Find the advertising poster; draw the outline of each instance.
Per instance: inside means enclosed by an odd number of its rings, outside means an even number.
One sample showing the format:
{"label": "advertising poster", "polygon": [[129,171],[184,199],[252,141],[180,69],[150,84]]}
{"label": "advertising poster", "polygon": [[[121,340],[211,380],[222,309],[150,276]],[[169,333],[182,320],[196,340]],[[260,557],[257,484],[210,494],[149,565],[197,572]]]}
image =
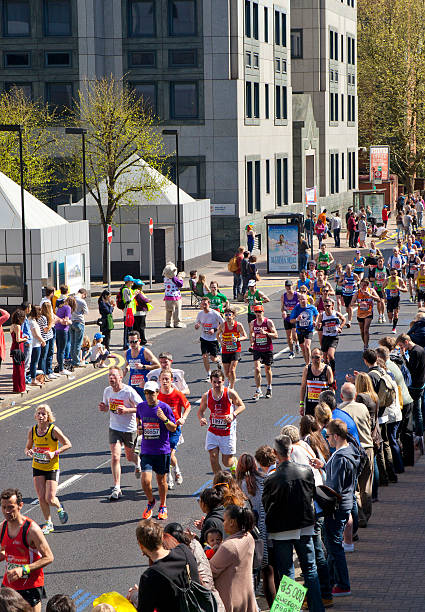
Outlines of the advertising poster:
{"label": "advertising poster", "polygon": [[11,263],[0,263],[0,297],[23,297],[23,265],[19,263],[15,264]]}
{"label": "advertising poster", "polygon": [[298,269],[298,225],[276,225],[268,225],[268,272],[296,272]]}
{"label": "advertising poster", "polygon": [[372,146],[370,149],[370,181],[380,184],[379,183],[390,180],[390,150],[388,146]]}
{"label": "advertising poster", "polygon": [[66,255],[66,284],[68,285],[70,294],[76,293],[80,288],[84,286],[84,279],[82,267],[82,259],[81,254],[75,254],[71,255]]}

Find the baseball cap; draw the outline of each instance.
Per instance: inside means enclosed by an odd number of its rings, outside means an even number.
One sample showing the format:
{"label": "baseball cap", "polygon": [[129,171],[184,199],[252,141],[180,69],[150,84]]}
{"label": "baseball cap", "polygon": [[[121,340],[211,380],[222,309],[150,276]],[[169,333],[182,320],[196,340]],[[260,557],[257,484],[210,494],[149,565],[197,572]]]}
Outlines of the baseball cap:
{"label": "baseball cap", "polygon": [[134,282],[135,279],[130,275],[126,275],[123,280],[125,281],[123,282],[127,282],[131,281]]}
{"label": "baseball cap", "polygon": [[256,285],[256,281],[254,279],[250,279],[252,280],[249,280],[248,284],[248,288],[250,286],[254,286]]}
{"label": "baseball cap", "polygon": [[261,305],[255,305],[253,309],[255,313],[256,312],[262,312],[264,311],[264,307]]}
{"label": "baseball cap", "polygon": [[97,340],[104,338],[105,338],[105,336],[99,332],[98,332],[94,334],[94,339]]}
{"label": "baseball cap", "polygon": [[153,381],[147,381],[144,386],[144,391],[146,391],[157,392],[159,389],[157,382]]}
{"label": "baseball cap", "polygon": [[138,286],[143,286],[146,284],[140,279],[134,279],[134,284]]}
{"label": "baseball cap", "polygon": [[286,280],[285,282],[285,286],[292,286],[293,282],[290,280]]}

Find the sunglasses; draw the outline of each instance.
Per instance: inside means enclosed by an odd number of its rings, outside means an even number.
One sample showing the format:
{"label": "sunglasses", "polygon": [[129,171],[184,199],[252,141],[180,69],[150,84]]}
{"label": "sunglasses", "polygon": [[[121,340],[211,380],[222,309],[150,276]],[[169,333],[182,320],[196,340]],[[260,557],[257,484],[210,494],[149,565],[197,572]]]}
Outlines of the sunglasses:
{"label": "sunglasses", "polygon": [[232,317],[233,315],[233,313],[225,313],[225,316],[228,317]]}
{"label": "sunglasses", "polygon": [[129,344],[136,344],[140,341],[138,340],[131,340],[130,339]]}

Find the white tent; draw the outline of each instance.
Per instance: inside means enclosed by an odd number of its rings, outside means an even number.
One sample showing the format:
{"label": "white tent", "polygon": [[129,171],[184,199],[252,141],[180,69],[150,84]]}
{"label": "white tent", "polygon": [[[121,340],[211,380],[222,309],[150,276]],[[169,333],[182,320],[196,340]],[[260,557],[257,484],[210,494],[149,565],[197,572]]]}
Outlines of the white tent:
{"label": "white tent", "polygon": [[[21,192],[20,185],[16,183],[4,174],[0,172],[0,229],[21,229]],[[24,196],[25,218],[25,225],[27,229],[39,229],[67,224],[69,222],[59,215],[27,191],[26,190]]]}

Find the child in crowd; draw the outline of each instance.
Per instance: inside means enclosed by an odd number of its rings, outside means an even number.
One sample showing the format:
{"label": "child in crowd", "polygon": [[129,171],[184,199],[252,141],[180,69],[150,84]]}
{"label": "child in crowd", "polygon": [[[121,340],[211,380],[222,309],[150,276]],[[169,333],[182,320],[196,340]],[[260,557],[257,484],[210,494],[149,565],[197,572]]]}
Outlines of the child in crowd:
{"label": "child in crowd", "polygon": [[93,365],[94,368],[99,367],[106,368],[105,360],[109,357],[109,352],[102,343],[103,339],[105,336],[98,331],[94,336],[93,344],[91,348],[87,357]]}
{"label": "child in crowd", "polygon": [[204,549],[206,555],[208,559],[212,558],[217,550],[218,546],[222,543],[223,539],[223,535],[219,529],[211,528],[206,532],[205,537],[206,543]]}
{"label": "child in crowd", "polygon": [[196,284],[196,288],[195,292],[197,295],[202,297],[208,293],[209,293],[209,288],[207,287],[206,280],[206,276],[203,274],[199,274],[197,283]]}
{"label": "child in crowd", "polygon": [[190,290],[194,293],[196,293],[196,284],[197,270],[191,270],[190,273],[189,282],[189,286]]}
{"label": "child in crowd", "polygon": [[82,357],[82,361],[86,362],[87,363],[88,362],[88,358],[91,346],[90,340],[89,336],[85,334],[83,337],[83,339],[81,347]]}

